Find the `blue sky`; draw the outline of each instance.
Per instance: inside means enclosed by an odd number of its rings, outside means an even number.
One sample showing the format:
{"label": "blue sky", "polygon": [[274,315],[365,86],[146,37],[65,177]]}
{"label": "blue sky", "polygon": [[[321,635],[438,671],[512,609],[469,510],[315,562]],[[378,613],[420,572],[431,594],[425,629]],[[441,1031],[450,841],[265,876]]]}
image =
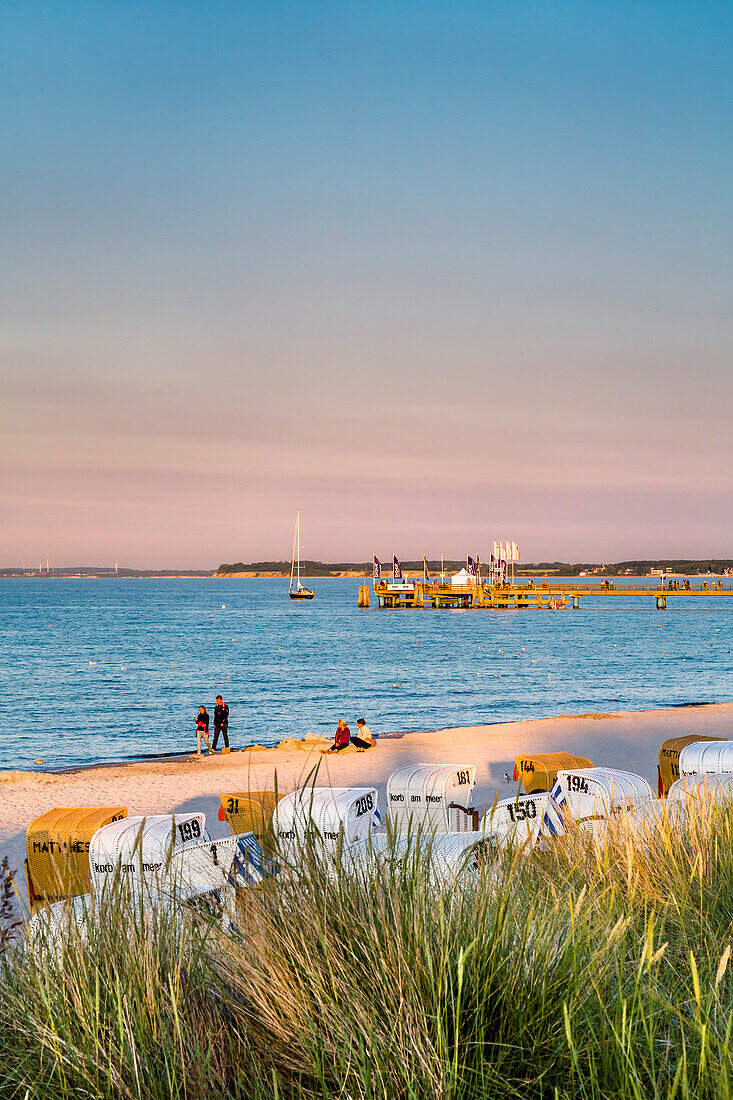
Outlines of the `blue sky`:
{"label": "blue sky", "polygon": [[733,555],[732,460],[728,411],[731,370],[733,108],[730,5],[560,3],[528,4],[213,3],[5,4],[0,15],[0,396],[6,427],[0,442],[0,565],[44,559],[205,566],[224,560],[287,556],[294,508],[303,508],[309,557],[365,559],[373,552],[457,556],[509,535],[530,559]]}

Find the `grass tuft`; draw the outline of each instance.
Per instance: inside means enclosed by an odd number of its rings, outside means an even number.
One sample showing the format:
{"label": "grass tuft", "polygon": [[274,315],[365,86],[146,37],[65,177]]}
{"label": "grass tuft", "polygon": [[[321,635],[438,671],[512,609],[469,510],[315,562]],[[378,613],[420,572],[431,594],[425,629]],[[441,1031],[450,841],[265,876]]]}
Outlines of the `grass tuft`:
{"label": "grass tuft", "polygon": [[614,822],[605,843],[583,832],[563,838],[545,852],[511,852],[498,864],[456,882],[435,879],[429,845],[415,845],[404,858],[354,870],[345,857],[334,869],[315,854],[302,853],[302,877],[284,876],[248,893],[240,909],[240,933],[225,931],[202,907],[174,916],[136,909],[113,891],[95,915],[70,924],[58,942],[41,937],[32,950],[20,951],[8,944],[0,959],[0,1099],[21,1097],[208,1098],[335,1098],[399,1100],[514,1097],[532,1100],[730,1097],[733,1014],[733,809],[707,807],[683,829],[662,818],[639,837]]}

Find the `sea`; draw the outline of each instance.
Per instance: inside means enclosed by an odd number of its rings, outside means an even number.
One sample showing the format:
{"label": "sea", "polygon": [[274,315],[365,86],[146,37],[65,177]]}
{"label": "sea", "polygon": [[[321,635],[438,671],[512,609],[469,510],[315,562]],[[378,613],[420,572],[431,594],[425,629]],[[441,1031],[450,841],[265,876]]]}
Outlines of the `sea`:
{"label": "sea", "polygon": [[353,727],[360,716],[380,735],[556,715],[624,711],[733,700],[733,597],[672,595],[665,611],[657,611],[652,596],[583,597],[579,610],[386,610],[357,608],[358,579],[318,579],[315,601],[289,601],[287,579],[190,579],[13,579],[0,581],[0,768],[44,770],[187,753],[195,748],[195,713],[202,702],[212,714],[217,693],[229,703],[231,746],[268,745],[309,732],[330,737],[340,716]]}

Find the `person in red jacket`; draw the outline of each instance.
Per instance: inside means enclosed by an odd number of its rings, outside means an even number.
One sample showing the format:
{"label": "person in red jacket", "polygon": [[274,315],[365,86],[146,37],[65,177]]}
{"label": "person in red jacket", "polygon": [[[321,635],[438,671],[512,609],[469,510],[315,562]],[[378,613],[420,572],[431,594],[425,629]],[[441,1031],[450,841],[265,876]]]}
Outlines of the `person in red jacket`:
{"label": "person in red jacket", "polygon": [[211,753],[211,747],[209,739],[209,715],[204,704],[199,706],[199,712],[196,716],[197,755],[201,755],[201,742],[203,737],[209,753]]}
{"label": "person in red jacket", "polygon": [[341,751],[349,746],[351,737],[349,727],[343,718],[338,721],[337,729],[335,733],[334,742],[325,752],[332,753]]}

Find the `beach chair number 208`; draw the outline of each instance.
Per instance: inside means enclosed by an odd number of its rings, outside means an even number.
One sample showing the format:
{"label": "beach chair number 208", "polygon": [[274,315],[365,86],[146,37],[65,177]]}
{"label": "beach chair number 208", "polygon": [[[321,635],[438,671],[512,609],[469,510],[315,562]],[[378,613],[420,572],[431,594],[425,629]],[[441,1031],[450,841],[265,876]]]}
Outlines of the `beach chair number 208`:
{"label": "beach chair number 208", "polygon": [[360,817],[373,809],[373,797],[371,793],[363,796],[358,799],[355,804],[356,808],[356,816]]}

